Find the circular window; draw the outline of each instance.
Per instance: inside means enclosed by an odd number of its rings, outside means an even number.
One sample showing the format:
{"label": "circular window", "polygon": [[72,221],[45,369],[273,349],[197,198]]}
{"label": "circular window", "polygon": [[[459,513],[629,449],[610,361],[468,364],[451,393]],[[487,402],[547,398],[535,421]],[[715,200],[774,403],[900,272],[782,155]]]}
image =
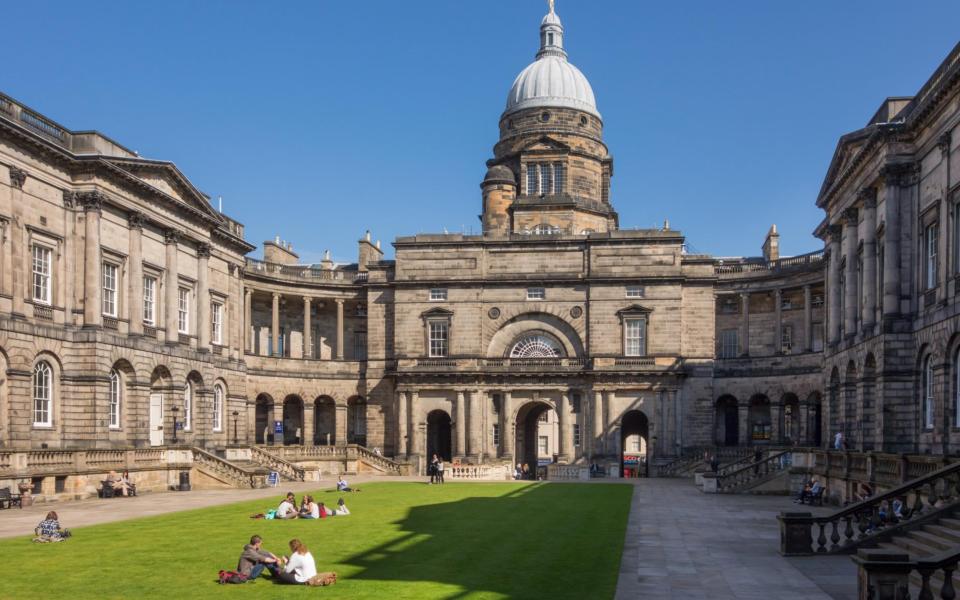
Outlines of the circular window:
{"label": "circular window", "polygon": [[542,122],[546,122],[550,120],[551,116],[551,114],[550,113],[545,111],[541,114],[540,118]]}
{"label": "circular window", "polygon": [[491,307],[488,312],[488,316],[489,318],[494,320],[499,318],[501,314],[501,313],[500,309],[496,307]]}
{"label": "circular window", "polygon": [[564,352],[562,345],[554,337],[542,332],[523,335],[519,340],[515,342],[511,348],[509,355],[512,358],[553,358],[563,356]]}
{"label": "circular window", "polygon": [[587,126],[589,121],[588,122],[588,118],[585,116],[581,116],[580,119],[580,125],[583,126]]}
{"label": "circular window", "polygon": [[570,316],[576,319],[581,317],[583,313],[583,309],[579,306],[576,306],[570,309]]}

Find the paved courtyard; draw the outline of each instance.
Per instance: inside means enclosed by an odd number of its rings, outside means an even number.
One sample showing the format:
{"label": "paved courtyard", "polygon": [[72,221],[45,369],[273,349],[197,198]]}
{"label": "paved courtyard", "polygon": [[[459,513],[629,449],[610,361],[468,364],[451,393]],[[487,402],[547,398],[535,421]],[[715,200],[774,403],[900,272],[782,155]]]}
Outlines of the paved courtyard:
{"label": "paved courtyard", "polygon": [[[649,479],[636,481],[617,591],[617,600],[644,598],[799,600],[856,599],[856,568],[847,556],[785,558],[779,555],[779,526],[775,516],[781,511],[799,509],[789,498],[782,496],[716,495],[699,493],[690,479]],[[812,512],[829,512],[829,508],[814,508]]]}

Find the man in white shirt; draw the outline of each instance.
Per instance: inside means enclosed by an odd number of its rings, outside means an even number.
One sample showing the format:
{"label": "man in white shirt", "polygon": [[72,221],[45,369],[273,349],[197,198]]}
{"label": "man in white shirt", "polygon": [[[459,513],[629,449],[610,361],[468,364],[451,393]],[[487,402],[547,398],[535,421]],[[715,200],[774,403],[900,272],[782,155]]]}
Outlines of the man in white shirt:
{"label": "man in white shirt", "polygon": [[298,515],[295,505],[295,495],[289,491],[286,497],[279,506],[275,514],[275,519],[296,519]]}

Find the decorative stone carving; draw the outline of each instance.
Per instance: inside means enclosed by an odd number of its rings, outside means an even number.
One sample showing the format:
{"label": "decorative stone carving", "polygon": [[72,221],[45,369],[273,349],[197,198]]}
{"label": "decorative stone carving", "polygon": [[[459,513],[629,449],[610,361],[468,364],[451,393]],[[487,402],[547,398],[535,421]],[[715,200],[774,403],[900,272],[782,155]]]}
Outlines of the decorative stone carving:
{"label": "decorative stone carving", "polygon": [[838,223],[829,225],[827,229],[828,231],[828,235],[832,241],[839,241],[842,235],[842,225]]}
{"label": "decorative stone carving", "polygon": [[570,309],[570,314],[572,318],[576,319],[580,318],[583,314],[583,308],[580,306],[575,306]]}
{"label": "decorative stone carving", "polygon": [[864,208],[876,208],[877,190],[873,187],[865,187],[860,190],[858,194],[858,198],[863,201]]}
{"label": "decorative stone carving", "polygon": [[82,192],[77,194],[77,199],[82,206],[85,212],[89,212],[93,211],[98,213],[102,213],[102,206],[104,197],[99,191],[91,191],[89,192]]}
{"label": "decorative stone carving", "polygon": [[848,226],[856,226],[858,223],[858,216],[859,212],[857,208],[853,207],[849,207],[843,211],[843,218],[845,222]]}
{"label": "decorative stone carving", "polygon": [[167,229],[164,233],[164,240],[166,244],[178,244],[180,240],[181,236],[180,232],[174,229]]}
{"label": "decorative stone carving", "polygon": [[64,190],[62,193],[63,203],[65,207],[70,208],[75,208],[77,201],[77,194],[70,190]]}
{"label": "decorative stone carving", "polygon": [[135,211],[128,214],[128,224],[131,229],[137,229],[142,231],[146,222],[146,218],[144,214],[140,212]]}
{"label": "decorative stone carving", "polygon": [[943,154],[945,155],[949,153],[952,137],[951,132],[946,132],[940,136],[937,141],[938,146]]}
{"label": "decorative stone carving", "polygon": [[488,310],[488,317],[493,320],[495,320],[499,318],[501,314],[501,313],[500,309],[496,307],[493,307]]}
{"label": "decorative stone carving", "polygon": [[25,182],[27,175],[27,171],[23,170],[16,167],[9,167],[10,178],[11,184],[18,189],[22,189]]}
{"label": "decorative stone carving", "polygon": [[201,258],[209,258],[211,254],[211,247],[209,243],[202,242],[197,245],[197,256]]}

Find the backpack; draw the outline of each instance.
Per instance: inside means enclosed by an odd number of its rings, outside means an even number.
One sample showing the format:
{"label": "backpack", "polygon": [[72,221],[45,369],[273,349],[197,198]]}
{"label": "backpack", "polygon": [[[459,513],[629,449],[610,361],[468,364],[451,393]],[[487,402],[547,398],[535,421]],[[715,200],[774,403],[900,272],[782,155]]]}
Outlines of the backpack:
{"label": "backpack", "polygon": [[234,571],[219,570],[219,584],[236,584],[245,583],[248,579],[248,577],[242,573]]}

